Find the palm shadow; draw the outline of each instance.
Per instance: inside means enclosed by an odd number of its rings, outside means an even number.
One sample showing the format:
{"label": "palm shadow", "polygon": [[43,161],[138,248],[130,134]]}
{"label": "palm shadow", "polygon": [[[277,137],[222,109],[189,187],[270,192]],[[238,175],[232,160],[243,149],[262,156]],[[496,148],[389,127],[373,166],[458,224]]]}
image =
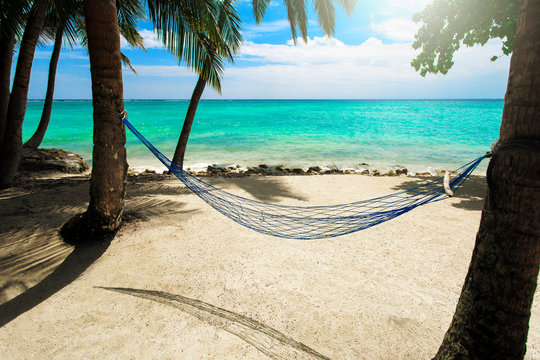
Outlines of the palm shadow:
{"label": "palm shadow", "polygon": [[[36,306],[72,282],[104,254],[114,236],[109,234],[102,242],[74,247],[66,245],[59,236],[58,230],[67,220],[87,207],[89,182],[88,178],[74,177],[57,180],[35,180],[14,188],[0,192],[0,274],[0,304],[0,327],[8,323],[20,315]],[[182,189],[165,187],[162,183],[149,189],[141,184],[129,185],[124,221],[124,225],[134,221],[147,221],[167,215],[176,215],[189,216],[198,210],[184,210],[185,203],[174,199],[170,200],[170,195],[178,195],[186,192]]]}
{"label": "palm shadow", "polygon": [[107,290],[127,294],[171,306],[191,315],[208,324],[226,331],[245,341],[272,359],[311,359],[328,360],[329,358],[321,354],[304,344],[295,340],[279,331],[251,318],[210,304],[202,301],[178,295],[157,291],[128,288],[98,287]]}
{"label": "palm shadow", "polygon": [[[473,211],[481,211],[483,208],[484,200],[487,193],[487,185],[485,176],[471,175],[454,194],[454,198],[459,199],[459,203],[452,204],[452,206],[463,209]],[[403,182],[397,186],[394,187],[393,190],[404,191],[421,185],[437,179],[433,177],[416,177]]]}
{"label": "palm shadow", "polygon": [[0,328],[20,315],[36,306],[72,282],[78,277],[106,251],[110,244],[110,238],[99,243],[87,246],[77,246],[53,272],[37,284],[29,289],[8,301],[0,305]]}
{"label": "palm shadow", "polygon": [[245,176],[247,177],[229,178],[215,177],[207,178],[205,181],[221,189],[224,189],[237,187],[247,192],[254,198],[260,201],[269,202],[277,202],[281,198],[286,198],[295,199],[301,201],[306,201],[306,198],[295,193],[288,187],[283,184],[277,177]]}

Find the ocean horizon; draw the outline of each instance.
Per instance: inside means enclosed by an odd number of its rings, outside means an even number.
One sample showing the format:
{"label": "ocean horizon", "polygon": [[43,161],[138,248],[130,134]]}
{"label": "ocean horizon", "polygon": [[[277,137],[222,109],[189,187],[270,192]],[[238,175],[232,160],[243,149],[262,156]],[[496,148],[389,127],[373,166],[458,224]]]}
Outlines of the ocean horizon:
{"label": "ocean horizon", "polygon": [[[504,102],[502,99],[369,99],[355,100],[339,99],[325,100],[315,99],[251,100],[207,99],[200,102],[189,140],[185,158],[185,168],[201,169],[210,164],[252,166],[263,164],[270,166],[306,167],[312,166],[360,169],[365,168],[382,170],[402,165],[414,172],[436,169],[452,169],[486,153],[498,136]],[[130,122],[165,155],[172,157],[190,100],[162,99],[124,100]],[[41,148],[61,148],[78,154],[91,164],[92,144],[92,101],[88,99],[62,99],[54,101],[50,124]],[[162,170],[163,166],[128,130],[127,139],[128,162],[132,168]],[[23,141],[27,140],[37,128],[43,105],[43,100],[31,100],[28,104],[23,130]]]}

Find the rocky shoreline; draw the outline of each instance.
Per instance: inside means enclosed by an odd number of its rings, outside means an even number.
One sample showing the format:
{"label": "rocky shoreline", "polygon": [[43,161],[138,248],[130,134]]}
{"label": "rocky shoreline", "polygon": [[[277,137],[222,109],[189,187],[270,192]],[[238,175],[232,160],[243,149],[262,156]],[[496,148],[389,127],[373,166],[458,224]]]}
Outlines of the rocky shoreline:
{"label": "rocky shoreline", "polygon": [[[257,166],[244,168],[239,165],[208,165],[206,169],[198,170],[187,168],[186,171],[191,174],[198,177],[230,177],[263,176],[296,176],[319,175],[346,175],[383,176],[389,177],[404,176],[422,176],[426,177],[437,176],[443,176],[445,170],[433,170],[421,172],[409,172],[407,168],[397,165],[384,171],[377,169],[369,169],[365,168],[361,169],[341,169],[336,167],[328,168],[323,168],[319,166],[310,167],[306,169],[300,168],[289,168],[282,165],[276,166],[270,166],[263,164]],[[130,168],[128,172],[128,176],[134,176],[149,175],[153,174],[157,175],[170,173],[167,171],[159,171],[148,169],[140,171]]]}
{"label": "rocky shoreline", "polygon": [[[385,170],[375,169],[370,169],[368,164],[363,163],[361,169],[353,169],[349,168],[341,169],[336,166],[328,167],[313,166],[306,168],[295,167],[291,168],[282,165],[270,166],[263,164],[256,166],[243,167],[239,165],[209,165],[205,168],[193,169],[189,167],[185,170],[196,177],[234,177],[257,176],[294,176],[317,175],[332,175],[341,174],[346,175],[385,176],[389,177],[402,176],[440,176],[444,175],[444,170],[429,169],[429,171],[419,172],[411,172],[405,167],[398,165],[391,166]],[[19,171],[22,176],[29,173],[52,172],[57,172],[69,174],[84,174],[91,168],[81,156],[61,149],[39,149],[35,150],[24,148],[23,157]],[[149,169],[139,170],[131,168],[128,171],[128,176],[168,175],[168,171],[162,171]]]}

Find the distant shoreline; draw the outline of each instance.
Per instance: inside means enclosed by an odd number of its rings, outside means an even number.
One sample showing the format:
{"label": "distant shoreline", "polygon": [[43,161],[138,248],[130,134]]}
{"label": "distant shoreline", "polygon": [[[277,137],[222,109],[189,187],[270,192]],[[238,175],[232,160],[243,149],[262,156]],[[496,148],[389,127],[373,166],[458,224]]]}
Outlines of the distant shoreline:
{"label": "distant shoreline", "polygon": [[[434,98],[402,99],[380,99],[376,98],[356,99],[329,99],[323,98],[319,99],[315,98],[298,99],[270,98],[239,99],[230,98],[224,99],[203,99],[200,101],[414,101],[486,101],[496,101],[494,102],[504,101],[504,98]],[[136,98],[132,99],[124,99],[124,101],[154,101],[158,102],[163,101],[189,101],[189,98],[183,99],[178,98],[162,99],[151,99]],[[92,101],[92,99],[71,99],[67,98],[65,99],[54,99],[55,102],[74,101]],[[36,102],[44,101],[44,99],[29,99],[28,101]]]}

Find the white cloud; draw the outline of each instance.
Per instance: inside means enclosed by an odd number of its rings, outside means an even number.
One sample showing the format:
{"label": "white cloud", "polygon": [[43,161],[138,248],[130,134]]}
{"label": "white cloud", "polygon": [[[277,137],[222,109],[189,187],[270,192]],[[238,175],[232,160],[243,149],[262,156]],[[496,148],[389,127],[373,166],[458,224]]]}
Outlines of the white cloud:
{"label": "white cloud", "polygon": [[433,2],[433,0],[387,0],[381,4],[385,10],[381,12],[384,15],[391,16],[407,14],[411,14],[411,15],[424,9],[426,5],[427,5]]}
{"label": "white cloud", "polygon": [[[337,39],[321,38],[314,37],[305,44],[299,41],[297,46],[293,46],[291,40],[285,45],[258,44],[248,41],[243,47],[236,61],[249,66],[226,69],[223,84],[223,96],[231,98],[256,97],[263,98],[417,98],[442,97],[502,97],[504,93],[509,63],[509,58],[504,58],[492,64],[489,59],[492,55],[500,52],[499,42],[491,41],[485,47],[463,48],[455,55],[455,66],[447,76],[439,75],[423,78],[410,66],[410,62],[416,55],[410,44],[401,43],[387,44],[376,38],[370,38],[360,45],[347,45]],[[466,84],[474,81],[473,87]]]}
{"label": "white cloud", "polygon": [[[137,75],[133,74],[133,76],[140,77],[162,77],[171,78],[186,77],[190,77],[194,76],[194,72],[184,67],[180,67],[176,65],[133,65],[137,72]],[[132,74],[129,70],[124,73],[127,75]]]}
{"label": "white cloud", "polygon": [[[163,44],[155,32],[151,30],[144,29],[139,31],[139,33],[143,38],[143,42],[146,49],[157,48],[164,48]],[[123,36],[120,36],[121,46],[121,48],[126,48],[131,47]]]}
{"label": "white cloud", "polygon": [[[204,94],[205,98],[412,98],[503,98],[508,74],[509,58],[503,58],[494,63],[489,60],[492,55],[500,53],[500,42],[491,41],[483,47],[463,48],[455,54],[455,65],[448,75],[430,75],[423,79],[409,64],[416,53],[409,44],[403,43],[386,44],[376,38],[371,38],[358,45],[348,45],[337,39],[315,37],[304,43],[300,40],[295,47],[291,41],[281,45],[245,43],[236,59],[236,67],[227,67],[222,83],[223,97],[209,89]],[[196,78],[192,71],[172,65],[168,66],[135,65],[139,75],[126,75],[126,88],[130,88],[129,81],[149,83],[155,78],[172,78],[165,83],[176,84],[168,92],[161,94],[158,86],[151,97],[162,98],[174,97],[189,98]],[[133,97],[149,97],[144,94],[129,94]],[[139,91],[145,91],[144,85]]]}
{"label": "white cloud", "polygon": [[411,42],[414,40],[414,36],[420,27],[420,25],[415,23],[411,20],[401,17],[397,17],[395,18],[391,18],[378,23],[371,22],[371,28],[376,32],[391,40],[402,42]]}

